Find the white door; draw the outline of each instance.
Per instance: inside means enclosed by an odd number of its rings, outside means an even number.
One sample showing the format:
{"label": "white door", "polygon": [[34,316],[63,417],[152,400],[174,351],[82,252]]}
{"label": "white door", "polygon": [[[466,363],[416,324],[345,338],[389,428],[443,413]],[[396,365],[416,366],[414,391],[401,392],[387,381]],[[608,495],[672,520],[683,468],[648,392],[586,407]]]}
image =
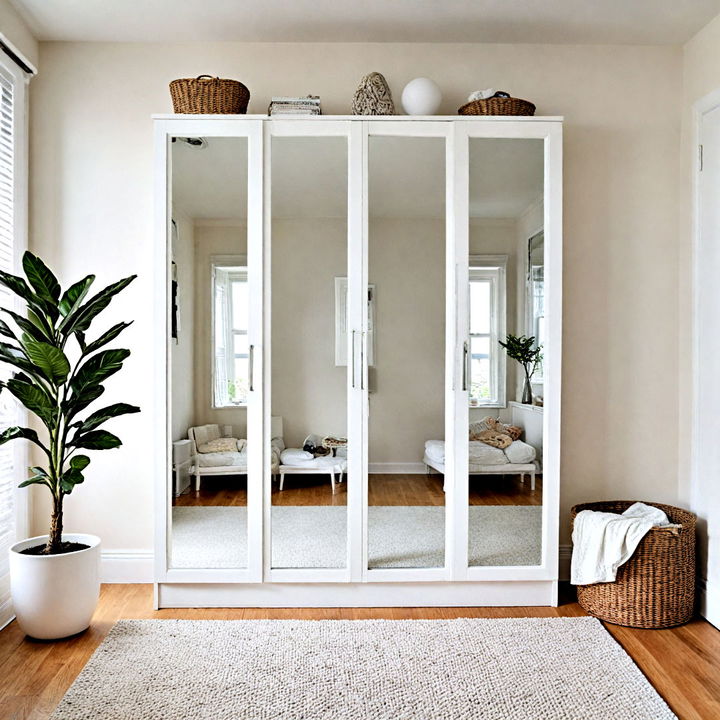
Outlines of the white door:
{"label": "white door", "polygon": [[[158,418],[157,445],[167,451],[159,456],[158,475],[167,481],[158,489],[156,577],[159,582],[261,582],[262,576],[263,402],[262,247],[263,197],[262,120],[245,120],[179,118],[156,121],[157,242],[157,306],[161,315],[158,321],[158,408],[165,409],[165,418]],[[193,491],[188,497],[173,497],[171,443],[188,437],[190,427],[197,446],[224,434],[241,442],[224,448],[236,458],[231,467],[211,467],[198,452],[193,459]],[[224,483],[235,499],[231,504],[222,499],[219,489]]]}
{"label": "white door", "polygon": [[698,155],[697,194],[697,241],[695,259],[695,287],[694,338],[695,349],[694,406],[694,427],[692,507],[698,515],[700,569],[701,577],[707,582],[702,612],[713,624],[720,626],[720,485],[717,480],[718,467],[720,467],[720,413],[720,374],[717,369],[720,351],[720,218],[720,96],[705,112],[700,108],[699,124],[700,146]]}

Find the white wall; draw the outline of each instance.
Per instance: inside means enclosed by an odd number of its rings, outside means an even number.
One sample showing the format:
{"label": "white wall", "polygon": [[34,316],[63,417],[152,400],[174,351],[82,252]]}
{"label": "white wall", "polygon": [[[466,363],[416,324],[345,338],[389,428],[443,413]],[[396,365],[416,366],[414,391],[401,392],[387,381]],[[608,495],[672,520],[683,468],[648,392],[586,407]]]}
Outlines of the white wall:
{"label": "white wall", "polygon": [[[49,43],[41,45],[42,74],[32,83],[31,243],[67,280],[93,269],[103,282],[136,271],[140,278],[110,312],[110,320],[134,316],[137,322],[126,335],[135,352],[124,373],[109,383],[109,392],[148,409],[153,390],[151,349],[154,335],[152,316],[152,113],[169,111],[168,81],[205,72],[242,79],[252,91],[251,112],[264,112],[271,94],[321,93],[325,113],[347,112],[358,80],[371,69],[385,72],[397,101],[406,81],[425,74],[439,82],[445,92],[441,112],[454,113],[471,89],[492,85],[537,102],[539,114],[565,114],[565,210],[562,507],[563,539],[567,541],[567,509],[575,502],[614,497],[642,497],[673,501],[677,498],[678,435],[677,154],[681,112],[671,100],[681,93],[681,50],[672,47],[409,44],[159,44]],[[107,548],[152,548],[152,415],[147,412],[115,425],[126,444],[119,450],[98,454],[89,480],[68,503],[67,528],[100,532]]]}

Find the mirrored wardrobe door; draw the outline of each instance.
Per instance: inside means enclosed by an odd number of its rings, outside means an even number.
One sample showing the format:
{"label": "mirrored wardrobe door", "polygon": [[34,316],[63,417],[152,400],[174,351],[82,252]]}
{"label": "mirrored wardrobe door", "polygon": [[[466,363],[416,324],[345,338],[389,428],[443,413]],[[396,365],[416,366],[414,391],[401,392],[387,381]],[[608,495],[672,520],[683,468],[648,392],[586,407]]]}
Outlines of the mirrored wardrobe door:
{"label": "mirrored wardrobe door", "polygon": [[250,305],[259,268],[249,262],[248,231],[250,138],[195,135],[173,137],[170,146],[172,174],[171,197],[171,244],[169,258],[171,281],[170,394],[173,471],[168,559],[170,569],[246,569],[250,566],[248,497],[260,477],[253,477],[253,467],[259,467],[259,444],[248,437],[248,415],[253,405],[251,375],[253,346]]}
{"label": "mirrored wardrobe door", "polygon": [[446,234],[446,138],[410,134],[406,136],[370,134],[367,144],[368,215],[367,220],[367,332],[365,336],[365,363],[367,367],[368,416],[367,437],[367,566],[370,570],[443,568],[445,564],[445,486]]}
{"label": "mirrored wardrobe door", "polygon": [[543,245],[544,143],[543,139],[469,138],[469,250],[467,260],[467,395],[469,428],[461,447],[468,457],[468,566],[540,566],[542,557],[543,356],[546,352],[543,298]]}
{"label": "mirrored wardrobe door", "polygon": [[348,248],[348,167],[349,141],[346,135],[287,136],[282,134],[270,136],[270,299],[271,355],[269,371],[271,428],[267,453],[270,460],[270,522],[271,566],[272,570],[348,569],[348,486],[358,480],[349,473],[348,395],[352,357],[349,351],[348,294],[349,253]]}

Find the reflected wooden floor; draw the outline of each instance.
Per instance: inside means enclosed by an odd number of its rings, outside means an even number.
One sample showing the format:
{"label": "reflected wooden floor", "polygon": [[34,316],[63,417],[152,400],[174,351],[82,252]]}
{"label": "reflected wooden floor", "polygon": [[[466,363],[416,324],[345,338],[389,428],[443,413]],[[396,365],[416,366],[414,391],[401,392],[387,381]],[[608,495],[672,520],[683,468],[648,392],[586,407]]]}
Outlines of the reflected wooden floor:
{"label": "reflected wooden floor", "polygon": [[[0,719],[5,720],[47,720],[57,704],[98,645],[118,619],[365,619],[376,618],[399,619],[442,619],[460,617],[534,617],[581,616],[585,614],[566,587],[559,608],[407,608],[247,609],[176,609],[152,611],[152,585],[103,585],[99,605],[90,628],[84,633],[66,640],[54,642],[28,641],[14,622],[0,633]],[[717,676],[720,663],[720,632],[703,620],[697,619],[682,627],[665,630],[639,630],[606,625],[607,629],[624,648],[681,720],[713,720],[720,717],[720,683]],[[193,716],[193,708],[188,708],[188,717]]]}
{"label": "reflected wooden floor", "polygon": [[[368,488],[368,500],[370,505],[395,505],[404,506],[443,505],[445,501],[441,475],[409,474],[370,474]],[[542,477],[536,477],[536,490],[531,492],[528,478],[523,484],[517,476],[470,476],[469,505],[542,505]],[[317,475],[301,475],[286,475],[284,491],[279,492],[277,483],[273,483],[273,504],[287,506],[347,505],[347,486],[345,482],[336,486],[336,494],[332,494],[327,474]],[[203,479],[200,492],[192,491],[173,500],[175,506],[245,506],[247,502],[246,476],[221,476]]]}

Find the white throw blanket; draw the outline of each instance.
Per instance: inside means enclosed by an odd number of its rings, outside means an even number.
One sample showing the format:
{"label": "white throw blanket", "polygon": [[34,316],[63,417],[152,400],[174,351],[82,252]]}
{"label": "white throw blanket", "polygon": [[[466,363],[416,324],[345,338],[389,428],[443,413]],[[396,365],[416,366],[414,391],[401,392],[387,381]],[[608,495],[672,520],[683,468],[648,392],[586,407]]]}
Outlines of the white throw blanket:
{"label": "white throw blanket", "polygon": [[586,585],[596,583],[615,581],[617,569],[631,557],[642,539],[652,527],[670,525],[666,514],[660,509],[640,503],[635,503],[622,514],[584,510],[575,517],[572,537],[573,547],[571,566],[571,583],[575,585]]}

